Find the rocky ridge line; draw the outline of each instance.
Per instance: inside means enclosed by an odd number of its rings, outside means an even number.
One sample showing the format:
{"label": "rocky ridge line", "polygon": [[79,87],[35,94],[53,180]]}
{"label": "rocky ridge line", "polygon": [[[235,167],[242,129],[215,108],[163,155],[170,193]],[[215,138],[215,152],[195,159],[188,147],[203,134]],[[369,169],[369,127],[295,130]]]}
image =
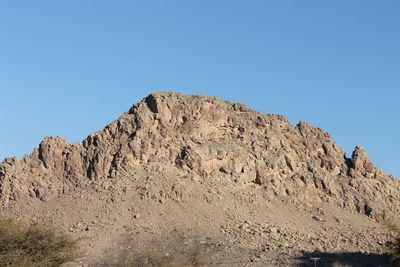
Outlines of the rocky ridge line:
{"label": "rocky ridge line", "polygon": [[59,137],[46,137],[34,151],[20,160],[9,158],[0,163],[0,203],[5,207],[9,202],[31,197],[46,200],[68,191],[82,183],[93,182],[102,179],[128,179],[138,166],[154,163],[159,163],[175,167],[181,172],[192,176],[201,183],[218,183],[222,186],[227,183],[234,183],[244,187],[256,184],[263,190],[266,199],[280,199],[301,206],[310,206],[325,203],[369,216],[378,220],[387,220],[398,216],[400,207],[399,181],[374,166],[361,146],[356,147],[351,158],[347,158],[343,150],[336,145],[329,135],[321,129],[302,122],[294,127],[285,117],[278,115],[266,115],[252,110],[241,104],[223,101],[215,97],[197,96],[185,96],[175,93],[162,92],[151,94],[102,130],[88,136],[82,143],[71,144]]}

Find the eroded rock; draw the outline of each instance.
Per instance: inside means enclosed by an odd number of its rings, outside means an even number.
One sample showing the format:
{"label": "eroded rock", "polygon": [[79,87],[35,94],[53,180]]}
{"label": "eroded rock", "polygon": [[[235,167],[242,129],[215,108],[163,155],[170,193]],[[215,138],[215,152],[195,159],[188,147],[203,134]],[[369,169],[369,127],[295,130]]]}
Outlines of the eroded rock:
{"label": "eroded rock", "polygon": [[[295,127],[283,116],[261,114],[241,104],[225,102],[215,97],[197,96],[185,96],[175,93],[162,92],[149,95],[104,129],[90,135],[80,144],[70,144],[62,138],[46,137],[35,151],[21,160],[7,159],[0,165],[0,200],[3,206],[10,201],[33,197],[45,200],[61,194],[82,183],[104,179],[122,179],[131,175],[140,166],[152,163],[160,163],[177,168],[184,175],[189,175],[202,183],[219,183],[221,187],[229,183],[234,183],[244,187],[257,185],[263,188],[265,198],[277,198],[299,205],[311,206],[323,202],[378,219],[387,219],[399,214],[400,194],[399,181],[385,174],[373,165],[364,149],[359,146],[356,147],[351,158],[346,158],[344,151],[336,145],[329,135],[321,129],[302,122]],[[186,195],[184,185],[176,185],[159,197],[159,202],[164,202],[168,199],[178,200]],[[150,189],[143,188],[145,193]]]}

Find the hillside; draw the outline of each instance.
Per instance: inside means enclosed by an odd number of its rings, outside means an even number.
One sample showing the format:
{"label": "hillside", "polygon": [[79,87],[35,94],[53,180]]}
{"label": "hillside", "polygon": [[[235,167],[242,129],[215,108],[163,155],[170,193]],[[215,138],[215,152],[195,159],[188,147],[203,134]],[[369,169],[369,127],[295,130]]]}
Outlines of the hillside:
{"label": "hillside", "polygon": [[194,240],[206,245],[214,262],[231,262],[230,265],[261,264],[266,261],[272,264],[285,266],[306,261],[300,256],[317,251],[326,253],[325,258],[346,258],[343,252],[353,252],[360,259],[372,260],[360,252],[381,253],[387,235],[378,222],[398,219],[400,204],[400,182],[373,165],[363,147],[357,146],[349,159],[329,134],[302,121],[294,127],[284,116],[259,113],[241,104],[224,101],[215,97],[191,96],[162,92],[151,94],[102,130],[90,135],[81,143],[70,144],[60,137],[46,137],[32,153],[21,160],[9,158],[0,164],[0,201],[3,212],[30,222],[35,221],[52,223],[81,237],[88,250],[80,265],[99,262],[99,255],[109,252],[115,254],[134,245],[124,245],[135,240],[134,249],[141,250],[156,240],[160,247],[174,233],[185,240]]}

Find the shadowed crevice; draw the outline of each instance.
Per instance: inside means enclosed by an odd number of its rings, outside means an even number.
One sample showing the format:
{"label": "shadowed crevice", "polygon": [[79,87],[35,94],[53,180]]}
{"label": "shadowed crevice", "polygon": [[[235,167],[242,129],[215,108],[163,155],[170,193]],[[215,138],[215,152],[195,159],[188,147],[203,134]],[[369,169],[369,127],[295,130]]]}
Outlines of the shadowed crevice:
{"label": "shadowed crevice", "polygon": [[368,254],[360,252],[340,252],[336,253],[322,252],[307,252],[303,253],[303,256],[296,258],[301,263],[297,266],[306,267],[313,266],[314,262],[312,258],[318,259],[316,266],[321,267],[343,266],[350,267],[379,267],[388,266],[390,262],[390,257],[388,253],[380,254]]}
{"label": "shadowed crevice", "polygon": [[150,94],[152,95],[149,95],[149,96],[145,98],[145,102],[148,107],[149,108],[151,112],[155,113],[159,113],[158,112],[157,102],[154,96],[154,95]]}

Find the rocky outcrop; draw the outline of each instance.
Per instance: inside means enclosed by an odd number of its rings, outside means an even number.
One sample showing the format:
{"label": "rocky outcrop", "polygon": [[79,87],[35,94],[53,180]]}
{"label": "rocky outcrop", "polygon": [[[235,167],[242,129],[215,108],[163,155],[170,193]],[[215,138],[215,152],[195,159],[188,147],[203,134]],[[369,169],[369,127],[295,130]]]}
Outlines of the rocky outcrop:
{"label": "rocky outcrop", "polygon": [[35,151],[21,160],[7,159],[0,165],[0,199],[2,204],[27,197],[35,197],[45,200],[67,191],[81,183],[103,179],[123,179],[131,176],[137,167],[156,162],[176,167],[183,173],[194,176],[202,183],[218,183],[222,186],[227,183],[234,183],[243,187],[255,184],[263,189],[265,198],[277,198],[299,205],[309,206],[324,202],[372,217],[379,220],[388,219],[399,214],[400,200],[399,181],[384,173],[372,164],[363,148],[357,146],[351,158],[347,158],[343,150],[336,145],[329,135],[321,129],[302,122],[294,127],[285,117],[278,115],[266,115],[252,110],[241,104],[225,102],[215,97],[195,96],[185,96],[175,93],[162,92],[150,95],[104,129],[88,136],[82,143],[70,144],[61,138],[46,137]]}

